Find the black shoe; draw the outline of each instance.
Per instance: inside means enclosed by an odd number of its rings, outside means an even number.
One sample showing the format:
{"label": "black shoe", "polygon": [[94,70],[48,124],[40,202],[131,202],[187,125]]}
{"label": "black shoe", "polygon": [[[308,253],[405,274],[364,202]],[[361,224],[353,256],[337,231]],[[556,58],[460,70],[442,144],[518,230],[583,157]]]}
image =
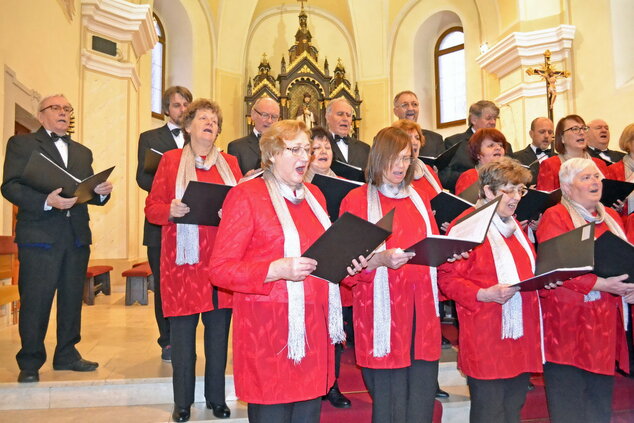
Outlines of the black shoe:
{"label": "black shoe", "polygon": [[20,383],[30,383],[39,382],[39,374],[38,370],[21,370],[18,377],[17,381]]}
{"label": "black shoe", "polygon": [[53,364],[54,370],[67,370],[79,372],[87,372],[96,370],[98,368],[99,364],[96,362],[89,361],[82,358],[72,363],[66,364]]}
{"label": "black shoe", "polygon": [[215,404],[207,400],[206,405],[207,408],[212,410],[213,415],[217,418],[229,418],[231,414],[231,412],[226,403],[219,404]]}
{"label": "black shoe", "polygon": [[162,348],[161,355],[161,360],[168,363],[171,363],[171,354],[172,356],[171,349],[171,345],[167,345],[167,346]]}
{"label": "black shoe", "polygon": [[528,387],[528,391],[531,391],[535,389],[535,385],[531,382],[529,381]]}
{"label": "black shoe", "polygon": [[351,401],[346,397],[342,394],[338,387],[336,382],[334,385],[324,397],[322,397],[322,400],[328,400],[331,404],[333,406],[337,408],[347,408],[351,407]]}
{"label": "black shoe", "polygon": [[172,417],[175,422],[185,422],[189,421],[190,417],[190,407],[179,407],[175,405],[174,410],[172,414]]}
{"label": "black shoe", "polygon": [[439,388],[438,387],[435,396],[437,398],[447,398],[449,397],[449,393]]}
{"label": "black shoe", "polygon": [[451,343],[448,339],[443,336],[442,335],[441,342],[441,348],[443,349],[447,349],[451,348],[452,344]]}

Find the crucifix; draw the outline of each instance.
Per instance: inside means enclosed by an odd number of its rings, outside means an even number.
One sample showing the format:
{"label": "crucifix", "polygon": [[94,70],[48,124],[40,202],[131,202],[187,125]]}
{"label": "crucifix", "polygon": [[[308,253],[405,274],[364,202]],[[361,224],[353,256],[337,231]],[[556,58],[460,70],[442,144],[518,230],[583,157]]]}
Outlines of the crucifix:
{"label": "crucifix", "polygon": [[553,108],[556,97],[557,97],[556,84],[557,79],[562,78],[567,78],[570,76],[570,72],[566,71],[559,71],[554,69],[550,61],[551,53],[549,49],[544,52],[544,63],[541,68],[529,68],[525,71],[529,76],[538,75],[546,82],[547,96],[547,106],[548,118],[553,122]]}

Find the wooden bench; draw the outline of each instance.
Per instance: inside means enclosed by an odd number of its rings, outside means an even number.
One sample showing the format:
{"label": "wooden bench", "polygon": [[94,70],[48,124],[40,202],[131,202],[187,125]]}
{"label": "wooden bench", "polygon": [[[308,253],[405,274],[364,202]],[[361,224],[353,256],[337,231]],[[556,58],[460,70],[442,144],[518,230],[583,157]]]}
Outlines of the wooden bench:
{"label": "wooden bench", "polygon": [[[155,292],[154,287],[154,277],[152,273],[148,278],[148,290]],[[143,261],[145,262],[139,262],[132,265],[133,269],[134,267],[143,266],[149,266],[149,262],[147,261]]]}
{"label": "wooden bench", "polygon": [[0,278],[11,278],[12,284],[10,285],[0,286],[0,305],[11,304],[11,309],[12,323],[16,324],[18,320],[19,306],[19,293],[17,284],[19,268],[17,244],[15,244],[13,236],[0,236]]}
{"label": "wooden bench", "polygon": [[131,305],[137,302],[142,305],[148,305],[148,286],[153,273],[148,263],[141,263],[123,272],[122,276],[126,278],[126,288],[125,305]]}
{"label": "wooden bench", "polygon": [[83,300],[86,305],[94,305],[94,300],[96,295],[101,292],[105,295],[111,295],[110,273],[113,269],[113,266],[103,265],[101,266],[89,266],[87,269],[83,293]]}

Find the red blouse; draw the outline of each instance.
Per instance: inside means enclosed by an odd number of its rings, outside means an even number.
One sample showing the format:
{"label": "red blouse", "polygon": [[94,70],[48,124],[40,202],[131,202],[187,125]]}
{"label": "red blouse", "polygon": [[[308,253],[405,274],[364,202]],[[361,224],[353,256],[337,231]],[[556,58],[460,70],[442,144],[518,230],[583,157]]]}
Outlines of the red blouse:
{"label": "red blouse", "polygon": [[[438,194],[430,182],[424,176],[417,180],[412,180],[411,185],[417,189],[420,193],[425,195],[428,200],[430,200]],[[432,175],[438,185],[442,191],[442,185],[437,175],[430,166],[425,164],[428,170]]]}
{"label": "red blouse", "polygon": [[[180,148],[165,153],[161,160],[154,179],[151,191],[146,199],[145,213],[149,222],[162,226],[161,267],[161,294],[164,317],[189,315],[214,310],[212,298],[212,281],[209,277],[208,263],[214,246],[217,228],[210,226],[199,226],[199,263],[192,265],[176,265],[176,224],[168,220],[171,202],[175,197],[175,182],[182,152]],[[198,181],[224,184],[215,165],[208,171],[195,169]],[[236,180],[240,179],[242,175],[236,158],[225,153],[221,153],[227,162]],[[218,308],[230,308],[232,300],[230,291],[218,289]]]}
{"label": "red blouse", "polygon": [[[547,159],[540,163],[538,176],[537,180],[536,189],[544,191],[552,191],[560,187],[558,174],[562,164],[561,158],[557,155],[555,155]],[[592,159],[605,177],[608,173],[608,169],[604,161],[600,159],[592,157]]]}
{"label": "red blouse", "polygon": [[456,182],[455,193],[457,195],[464,191],[476,182],[477,182],[479,177],[478,172],[474,167],[462,173]]}

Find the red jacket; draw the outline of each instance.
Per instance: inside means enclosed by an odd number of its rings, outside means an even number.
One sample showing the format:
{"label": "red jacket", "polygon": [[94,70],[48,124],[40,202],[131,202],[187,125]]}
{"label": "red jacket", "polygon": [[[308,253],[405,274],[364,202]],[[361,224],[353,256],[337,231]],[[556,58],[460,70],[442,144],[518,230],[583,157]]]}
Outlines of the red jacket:
{"label": "red jacket", "polygon": [[[619,361],[619,367],[625,371],[629,372],[629,361],[623,319],[622,298],[602,291],[600,300],[584,303],[584,295],[590,292],[596,282],[597,276],[593,274],[587,274],[564,282],[563,286],[541,292],[546,360],[555,363],[574,366],[590,372],[608,375],[615,375],[615,361]],[[538,243],[556,236],[574,229],[570,215],[563,205],[559,204],[549,209],[544,213],[537,232]],[[595,225],[595,238],[609,229],[605,223]],[[614,210],[606,208],[607,212],[620,224],[620,218]]]}
{"label": "red jacket", "polygon": [[[418,192],[419,192],[423,195],[429,200],[433,198],[438,194],[430,182],[424,176],[417,180],[412,180],[411,185],[416,188]],[[433,175],[433,177],[440,188],[442,189],[442,185],[437,175],[429,165],[424,164],[429,172]]]}
{"label": "red jacket", "polygon": [[[297,365],[287,356],[288,318],[288,301],[286,280],[264,283],[271,262],[284,257],[284,239],[281,225],[272,205],[264,180],[258,178],[238,185],[231,190],[223,206],[223,217],[217,235],[217,245],[223,248],[214,248],[210,266],[212,280],[220,286],[234,291],[233,316],[233,350],[234,378],[237,396],[248,403],[271,404],[287,403],[313,399],[325,394],[334,382],[334,351],[328,332],[328,283],[310,276],[304,281],[305,305],[306,355]],[[306,250],[325,230],[305,200],[297,205],[286,202],[298,230],[302,252]],[[325,208],[325,200],[318,188],[310,184],[305,184]]]}
{"label": "red jacket", "polygon": [[455,193],[457,195],[464,191],[476,182],[477,182],[479,178],[478,172],[474,167],[462,173],[456,182]]}
{"label": "red jacket", "polygon": [[[362,272],[354,277],[345,278],[342,282],[353,286],[353,315],[355,335],[355,351],[357,364],[362,367],[379,369],[402,368],[411,365],[411,349],[414,309],[416,313],[415,358],[430,361],[438,360],[440,356],[440,322],[435,310],[439,306],[434,302],[428,268],[424,266],[407,264],[396,270],[388,269],[391,306],[391,352],[384,357],[376,358],[372,356],[373,342],[373,283],[375,272]],[[427,236],[425,222],[410,199],[392,199],[379,194],[382,210],[384,214],[395,208],[392,234],[387,240],[386,249],[395,248],[405,249]],[[367,184],[350,192],[344,199],[341,206],[341,213],[349,212],[367,220]],[[428,201],[422,196],[431,220],[432,233],[439,234]]]}
{"label": "red jacket", "polygon": [[[146,200],[145,213],[148,221],[162,226],[161,269],[161,294],[164,317],[189,315],[213,310],[212,295],[212,281],[209,277],[208,263],[214,246],[217,228],[209,226],[199,226],[199,264],[176,266],[176,224],[168,220],[171,202],[175,197],[175,182],[182,152],[180,148],[165,153],[158,167],[151,190]],[[196,173],[198,181],[224,184],[215,166],[208,171],[197,169]],[[218,290],[218,308],[231,308],[231,293],[225,290]],[[225,153],[221,153],[229,165],[236,179],[240,179],[242,175],[236,158]]]}
{"label": "red jacket", "polygon": [[[539,299],[536,292],[521,292],[524,335],[517,339],[502,339],[502,305],[494,302],[478,302],[477,297],[478,290],[498,284],[491,246],[487,238],[484,243],[471,251],[468,259],[458,260],[452,263],[446,263],[439,267],[439,285],[445,295],[451,299],[455,300],[460,324],[459,339],[458,368],[465,374],[472,377],[485,380],[510,378],[526,372],[542,372]],[[513,256],[520,280],[524,280],[533,276],[529,257],[518,240],[513,236],[505,240]],[[471,208],[463,213],[459,218],[474,210]],[[533,245],[527,240],[534,258]]]}
{"label": "red jacket", "polygon": [[[547,159],[540,163],[538,176],[537,180],[536,189],[546,191],[552,191],[560,187],[559,178],[559,173],[562,163],[561,159],[557,154]],[[600,159],[592,157],[592,159],[605,177],[608,173],[608,169],[604,161]]]}

